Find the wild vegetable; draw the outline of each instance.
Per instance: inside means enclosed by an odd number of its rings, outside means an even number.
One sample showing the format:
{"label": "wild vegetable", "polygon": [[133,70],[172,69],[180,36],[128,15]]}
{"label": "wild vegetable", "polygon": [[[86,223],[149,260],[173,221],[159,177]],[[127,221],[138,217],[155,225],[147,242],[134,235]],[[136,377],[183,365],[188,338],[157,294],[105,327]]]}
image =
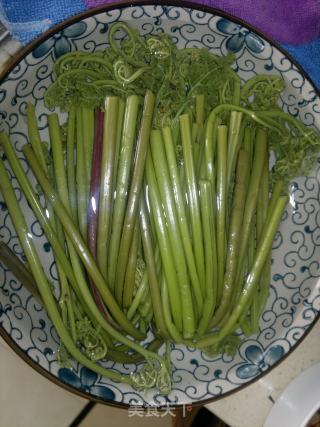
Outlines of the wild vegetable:
{"label": "wild vegetable", "polygon": [[[115,381],[126,382],[140,389],[157,387],[161,393],[169,393],[171,388],[171,364],[167,357],[170,342],[190,345],[211,354],[234,351],[242,334],[250,335],[258,331],[260,318],[267,300],[270,281],[272,243],[288,200],[287,189],[291,178],[310,172],[319,150],[320,140],[317,132],[281,110],[277,101],[285,85],[280,76],[256,76],[243,84],[231,67],[235,57],[217,57],[205,49],[178,49],[167,34],[144,36],[120,22],[109,29],[109,48],[98,52],[71,52],[58,59],[53,70],[54,80],[45,95],[45,105],[67,111],[67,123],[61,123],[56,113],[48,114],[50,152],[43,143],[37,126],[36,107],[28,105],[27,116],[29,143],[22,148],[37,183],[35,188],[24,171],[8,136],[1,133],[0,141],[8,163],[52,248],[57,267],[59,296],[53,294],[8,176],[3,160],[0,160],[0,188],[28,262],[28,268],[17,262],[9,262],[7,252],[0,245],[0,258],[27,286],[34,283],[61,340],[60,361],[65,363],[68,354],[91,369]],[[102,360],[113,360],[122,363],[145,362],[138,372],[125,376],[103,366]],[[157,352],[164,342],[167,348],[165,352]],[[276,160],[269,169],[271,155]]]}

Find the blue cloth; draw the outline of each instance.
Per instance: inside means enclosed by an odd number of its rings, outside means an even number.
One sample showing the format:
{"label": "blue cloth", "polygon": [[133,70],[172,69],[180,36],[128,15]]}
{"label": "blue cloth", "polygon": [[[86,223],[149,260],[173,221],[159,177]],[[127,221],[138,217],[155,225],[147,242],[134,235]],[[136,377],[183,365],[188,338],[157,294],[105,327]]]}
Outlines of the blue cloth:
{"label": "blue cloth", "polygon": [[284,49],[288,51],[291,55],[304,69],[308,74],[315,85],[320,89],[320,38],[316,38],[316,39],[307,43],[297,45],[287,44],[282,45]]}
{"label": "blue cloth", "polygon": [[26,44],[40,34],[59,22],[86,9],[85,0],[0,0],[0,19],[6,26],[13,36],[24,44]]}

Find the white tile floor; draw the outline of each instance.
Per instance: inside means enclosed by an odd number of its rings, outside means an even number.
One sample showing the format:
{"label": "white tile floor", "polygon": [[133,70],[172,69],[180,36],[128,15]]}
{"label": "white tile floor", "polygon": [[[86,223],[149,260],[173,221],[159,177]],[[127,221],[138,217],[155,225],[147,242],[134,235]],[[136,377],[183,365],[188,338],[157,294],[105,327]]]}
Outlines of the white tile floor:
{"label": "white tile floor", "polygon": [[1,339],[0,344],[0,427],[67,427],[74,418],[81,410],[87,401],[62,389],[45,378],[28,365]]}
{"label": "white tile floor", "polygon": [[[68,427],[74,419],[84,407],[88,401],[63,389],[45,378],[28,365],[0,338],[0,427]],[[80,427],[117,427],[121,426],[132,427],[171,427],[171,416],[160,416],[160,412],[149,416],[139,414],[135,411],[128,411],[102,405],[96,405],[80,425]]]}
{"label": "white tile floor", "polygon": [[102,405],[96,405],[86,418],[82,422],[79,427],[118,427],[122,426],[129,427],[168,427],[172,425],[170,416],[161,416],[159,412],[156,412],[149,416],[146,414],[139,414],[133,411],[128,413],[128,411],[110,407],[106,407]]}

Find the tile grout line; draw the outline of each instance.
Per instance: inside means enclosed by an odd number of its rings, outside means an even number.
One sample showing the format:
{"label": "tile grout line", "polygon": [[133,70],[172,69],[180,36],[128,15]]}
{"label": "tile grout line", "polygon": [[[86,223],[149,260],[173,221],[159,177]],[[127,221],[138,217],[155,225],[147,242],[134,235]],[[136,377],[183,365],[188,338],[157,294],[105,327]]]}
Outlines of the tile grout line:
{"label": "tile grout line", "polygon": [[92,410],[95,407],[96,403],[92,401],[89,401],[79,413],[71,423],[68,427],[78,427],[80,424],[87,416]]}

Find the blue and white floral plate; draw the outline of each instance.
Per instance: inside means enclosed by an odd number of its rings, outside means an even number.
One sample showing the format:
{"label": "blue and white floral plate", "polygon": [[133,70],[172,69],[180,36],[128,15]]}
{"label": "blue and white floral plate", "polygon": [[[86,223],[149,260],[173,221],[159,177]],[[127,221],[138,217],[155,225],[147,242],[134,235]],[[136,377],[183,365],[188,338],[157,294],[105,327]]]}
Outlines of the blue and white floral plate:
{"label": "blue and white floral plate", "polygon": [[[124,384],[114,383],[75,363],[72,370],[60,367],[56,358],[58,339],[46,312],[3,265],[0,269],[0,332],[4,339],[32,366],[55,382],[89,398],[119,405],[156,405],[204,403],[232,392],[256,379],[284,358],[301,340],[318,317],[320,305],[320,161],[311,176],[296,178],[291,185],[291,197],[273,245],[273,261],[270,297],[261,321],[259,335],[244,339],[235,357],[224,355],[213,358],[207,357],[197,350],[178,345],[172,349],[173,375],[173,390],[167,398],[152,391],[141,393]],[[173,37],[179,47],[206,47],[216,54],[225,55],[230,51],[236,54],[235,69],[245,81],[257,73],[281,74],[286,84],[286,90],[281,98],[283,109],[310,125],[320,128],[320,103],[319,96],[303,71],[284,53],[257,33],[217,11],[184,7],[169,5],[133,5],[111,6],[73,18],[43,36],[26,49],[7,73],[0,87],[0,107],[1,129],[10,133],[18,155],[22,158],[21,148],[27,141],[25,112],[26,102],[35,102],[39,122],[42,129],[46,127],[46,111],[43,105],[43,93],[52,80],[52,67],[55,60],[64,53],[75,49],[90,51],[102,49],[107,46],[107,32],[110,24],[119,20],[127,22],[144,34],[164,31]],[[23,197],[16,181],[12,175],[12,182],[23,205],[46,272],[52,281],[56,280],[51,250]],[[0,200],[0,239],[9,245],[18,256],[24,257],[5,205]],[[104,365],[126,374],[137,369],[136,365],[120,365],[109,362]],[[42,130],[43,140],[47,140],[46,132]]]}

